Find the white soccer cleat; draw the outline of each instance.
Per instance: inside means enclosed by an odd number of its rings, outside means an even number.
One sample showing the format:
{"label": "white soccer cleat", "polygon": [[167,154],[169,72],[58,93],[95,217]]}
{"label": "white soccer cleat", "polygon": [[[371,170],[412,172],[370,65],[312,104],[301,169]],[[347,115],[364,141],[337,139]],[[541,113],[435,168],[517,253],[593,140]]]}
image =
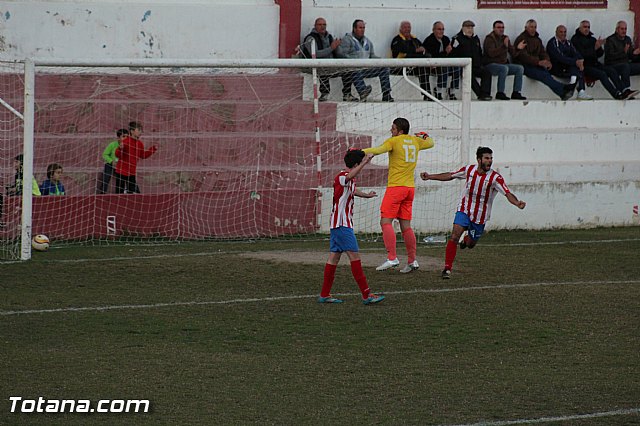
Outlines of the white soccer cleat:
{"label": "white soccer cleat", "polygon": [[419,269],[419,265],[416,259],[414,262],[408,264],[403,268],[399,271],[399,272],[404,274],[409,273],[415,270]]}
{"label": "white soccer cleat", "polygon": [[399,261],[396,257],[396,259],[392,260],[387,259],[385,262],[376,268],[377,271],[382,271],[399,266]]}

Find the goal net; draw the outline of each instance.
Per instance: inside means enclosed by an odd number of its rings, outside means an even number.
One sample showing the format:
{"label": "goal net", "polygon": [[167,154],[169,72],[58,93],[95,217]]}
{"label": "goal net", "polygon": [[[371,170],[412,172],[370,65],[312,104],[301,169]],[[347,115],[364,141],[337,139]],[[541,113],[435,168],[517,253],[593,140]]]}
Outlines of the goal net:
{"label": "goal net", "polygon": [[[0,259],[29,258],[30,236],[45,233],[56,247],[71,243],[154,242],[212,239],[302,238],[327,237],[334,176],[344,167],[343,158],[348,149],[377,146],[390,136],[391,123],[397,116],[409,119],[412,132],[426,131],[435,139],[435,148],[420,153],[416,173],[454,170],[467,160],[470,87],[467,60],[294,60],[198,62],[149,60],[104,63],[58,62],[36,62],[33,85],[33,120],[31,127],[16,114],[25,108],[25,78],[20,67],[5,66],[0,77],[2,108],[1,178],[5,187],[15,184],[14,158],[22,154],[42,194],[24,197],[3,193],[0,238]],[[460,187],[457,183],[437,184],[417,179],[413,223],[419,238],[448,231]],[[379,231],[379,208],[387,180],[387,155],[380,155],[356,178],[360,189],[377,191],[379,198],[356,200],[355,229],[363,238],[375,238]],[[461,70],[461,77],[452,74],[446,83],[452,87],[456,100],[424,101],[418,78],[410,73],[418,67],[431,71],[430,84],[434,88],[438,85],[436,73],[449,69]],[[389,69],[392,102],[382,101],[381,78],[367,76],[379,69]],[[354,85],[354,72],[364,72],[364,84],[372,88],[365,100]],[[122,159],[124,145],[137,158],[136,165]],[[118,142],[118,131],[130,132],[130,141]],[[32,184],[24,173],[24,185]]]}

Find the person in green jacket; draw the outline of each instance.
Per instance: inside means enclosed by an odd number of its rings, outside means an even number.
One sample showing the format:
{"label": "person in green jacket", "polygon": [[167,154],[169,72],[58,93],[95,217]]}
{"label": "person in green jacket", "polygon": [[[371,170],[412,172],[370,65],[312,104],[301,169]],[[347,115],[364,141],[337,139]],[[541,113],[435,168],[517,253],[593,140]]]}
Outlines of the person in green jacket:
{"label": "person in green jacket", "polygon": [[97,187],[97,194],[104,194],[108,192],[110,182],[115,169],[115,165],[118,160],[115,154],[116,150],[124,139],[129,135],[129,131],[126,129],[119,129],[116,133],[118,139],[110,142],[107,146],[102,155],[105,163],[103,172],[99,175]]}

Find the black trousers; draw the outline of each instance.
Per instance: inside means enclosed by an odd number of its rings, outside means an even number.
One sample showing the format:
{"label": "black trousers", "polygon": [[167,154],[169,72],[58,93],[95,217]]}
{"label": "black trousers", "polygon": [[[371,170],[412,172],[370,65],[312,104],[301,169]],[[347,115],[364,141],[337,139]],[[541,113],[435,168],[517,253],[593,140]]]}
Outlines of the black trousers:
{"label": "black trousers", "polygon": [[114,172],[115,179],[116,183],[116,194],[129,193],[140,193],[139,187],[136,182],[136,175],[129,176],[125,176]]}

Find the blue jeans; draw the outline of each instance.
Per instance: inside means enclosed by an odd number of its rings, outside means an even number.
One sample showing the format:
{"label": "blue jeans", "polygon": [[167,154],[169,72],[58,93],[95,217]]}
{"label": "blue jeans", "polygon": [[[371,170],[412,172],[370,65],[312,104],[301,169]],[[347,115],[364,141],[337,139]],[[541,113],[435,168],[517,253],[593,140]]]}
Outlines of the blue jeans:
{"label": "blue jeans", "polygon": [[522,65],[514,64],[501,64],[493,63],[485,65],[485,69],[493,76],[498,75],[497,92],[505,93],[506,79],[507,75],[514,75],[513,92],[521,92],[523,81],[524,68]]}
{"label": "blue jeans", "polygon": [[537,66],[524,65],[524,75],[530,78],[541,82],[546,85],[557,95],[562,98],[564,91],[564,85],[553,78],[551,74],[545,69],[541,67]]}
{"label": "blue jeans", "polygon": [[352,81],[358,93],[361,94],[366,89],[366,85],[363,78],[379,77],[383,97],[390,95],[391,91],[390,81],[389,76],[389,68],[370,68],[353,72],[352,77]]}

